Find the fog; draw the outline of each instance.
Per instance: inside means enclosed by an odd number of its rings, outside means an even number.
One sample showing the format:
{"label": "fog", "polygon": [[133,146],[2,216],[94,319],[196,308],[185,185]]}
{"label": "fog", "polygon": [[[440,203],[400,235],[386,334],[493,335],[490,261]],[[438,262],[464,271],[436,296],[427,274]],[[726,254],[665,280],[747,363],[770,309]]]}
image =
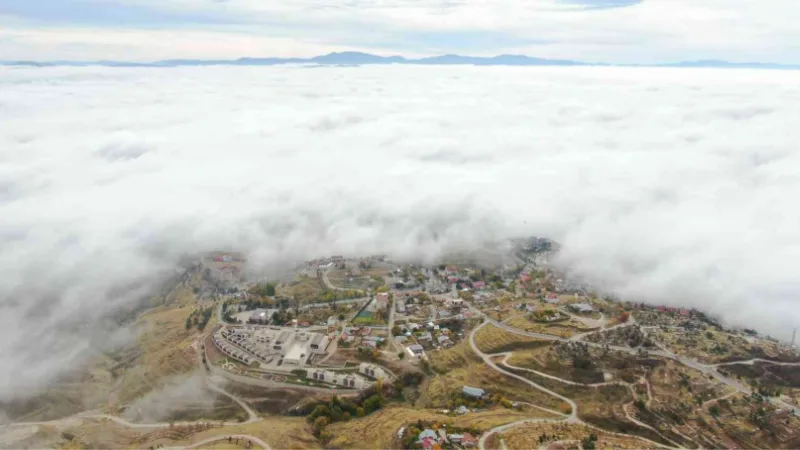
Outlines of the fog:
{"label": "fog", "polygon": [[[184,417],[188,409],[193,416],[211,417],[215,407],[221,407],[233,401],[220,395],[219,405],[215,405],[217,395],[205,388],[205,381],[202,375],[196,373],[188,376],[178,376],[166,381],[159,389],[149,392],[126,408],[124,415],[125,419],[139,423],[154,423]],[[238,410],[239,406],[234,404],[231,409]]]}
{"label": "fog", "polygon": [[327,254],[361,255],[383,252],[399,257],[433,261],[445,252],[474,249],[487,241],[526,235],[547,236],[563,244],[559,264],[625,299],[701,308],[731,325],[749,326],[785,339],[800,322],[800,286],[795,268],[800,252],[800,155],[798,151],[800,83],[795,72],[722,70],[601,68],[387,67],[221,67],[145,69],[97,68],[0,68],[0,359],[0,400],[31,392],[80,362],[80,351],[131,339],[124,329],[109,335],[99,320],[145,296],[162,276],[174,274],[175,262],[183,253],[217,249],[246,251],[254,268],[271,268]]}

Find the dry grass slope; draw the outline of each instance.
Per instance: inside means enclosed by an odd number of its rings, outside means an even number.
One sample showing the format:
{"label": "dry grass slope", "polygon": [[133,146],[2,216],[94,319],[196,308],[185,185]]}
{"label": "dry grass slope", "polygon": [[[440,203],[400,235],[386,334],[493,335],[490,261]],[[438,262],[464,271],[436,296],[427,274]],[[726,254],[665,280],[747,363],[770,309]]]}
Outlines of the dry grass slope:
{"label": "dry grass slope", "polygon": [[313,435],[310,427],[303,417],[266,417],[262,420],[254,423],[215,428],[193,435],[189,441],[174,443],[164,446],[185,445],[218,435],[235,434],[251,435],[262,439],[274,449],[285,449],[294,450],[317,449],[322,447]]}
{"label": "dry grass slope", "polygon": [[499,409],[486,411],[460,416],[451,417],[435,411],[415,409],[404,406],[390,406],[366,417],[332,425],[325,429],[332,434],[332,438],[328,446],[334,448],[349,448],[353,449],[376,448],[393,448],[397,432],[400,428],[418,420],[450,423],[458,427],[470,427],[474,426],[483,429],[488,429],[501,425],[531,417],[528,414],[506,409]]}
{"label": "dry grass slope", "polygon": [[436,371],[440,373],[445,373],[450,370],[466,366],[471,363],[476,363],[481,361],[479,357],[474,353],[467,342],[463,342],[453,347],[435,352],[427,353],[430,359],[431,367]]}
{"label": "dry grass slope", "polygon": [[495,353],[528,349],[534,349],[549,346],[551,342],[534,338],[511,333],[493,325],[488,325],[479,330],[475,337],[475,342],[479,349],[485,353]]}
{"label": "dry grass slope", "polygon": [[[167,309],[158,309],[144,315],[137,321],[136,325],[140,333],[136,352],[131,360],[122,362],[118,376],[121,381],[118,393],[120,402],[127,402],[137,398],[155,388],[164,380],[172,376],[192,371],[196,368],[195,353],[190,347],[197,335],[196,329],[186,330],[184,323],[194,308],[190,307]],[[211,328],[214,324],[213,317],[207,326]]]}
{"label": "dry grass slope", "polygon": [[530,320],[523,315],[509,319],[506,323],[515,328],[530,332],[535,332],[549,334],[567,338],[576,334],[593,330],[593,328],[587,327],[580,322],[572,319],[565,321],[550,324],[537,322]]}
{"label": "dry grass slope", "polygon": [[[546,434],[549,442],[562,441],[580,441],[593,433],[598,437],[596,444],[596,449],[644,449],[663,448],[652,444],[646,441],[632,437],[619,436],[589,428],[582,425],[572,424],[528,424],[515,427],[502,434],[507,446],[510,450],[520,449],[525,450],[540,447],[539,436]],[[567,448],[577,448],[576,442],[571,445],[567,445]]]}
{"label": "dry grass slope", "polygon": [[533,388],[519,380],[504,375],[491,369],[481,362],[472,362],[429,379],[420,387],[421,395],[417,403],[417,407],[430,408],[448,408],[451,396],[455,394],[465,385],[484,388],[491,394],[499,392],[504,394],[510,401],[522,401],[531,403],[555,410],[566,406],[560,400]]}

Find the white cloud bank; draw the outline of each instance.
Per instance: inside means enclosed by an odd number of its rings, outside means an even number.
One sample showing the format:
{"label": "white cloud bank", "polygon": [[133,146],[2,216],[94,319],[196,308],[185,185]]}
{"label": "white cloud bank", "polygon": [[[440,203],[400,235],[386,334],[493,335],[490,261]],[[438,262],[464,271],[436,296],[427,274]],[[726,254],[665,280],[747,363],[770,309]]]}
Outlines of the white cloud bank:
{"label": "white cloud bank", "polygon": [[792,72],[586,68],[365,67],[361,68],[208,68],[164,69],[0,68],[0,334],[0,400],[39,386],[75,363],[73,356],[98,336],[72,334],[72,325],[95,322],[135,300],[155,274],[170,273],[175,257],[185,251],[244,247],[256,261],[266,265],[332,253],[366,254],[378,251],[432,259],[443,251],[512,235],[546,235],[563,243],[565,264],[631,300],[695,306],[722,317],[729,324],[750,326],[786,338],[800,321],[800,285],[795,269],[800,253],[800,155],[798,151],[800,83]]}

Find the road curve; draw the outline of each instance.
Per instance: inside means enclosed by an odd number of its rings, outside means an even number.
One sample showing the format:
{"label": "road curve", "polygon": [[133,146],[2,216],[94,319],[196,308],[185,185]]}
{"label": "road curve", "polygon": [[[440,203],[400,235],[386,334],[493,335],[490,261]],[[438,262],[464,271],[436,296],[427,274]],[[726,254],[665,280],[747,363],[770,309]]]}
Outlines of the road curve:
{"label": "road curve", "polygon": [[192,444],[187,446],[163,447],[168,450],[172,450],[191,449],[198,448],[210,443],[227,440],[228,438],[237,439],[245,439],[254,442],[260,446],[265,450],[271,450],[271,446],[259,438],[251,435],[231,434],[214,436]]}
{"label": "road curve", "polygon": [[469,342],[472,349],[488,366],[498,372],[521,381],[543,392],[559,399],[570,405],[571,409],[571,413],[563,420],[574,421],[577,417],[577,404],[572,400],[546,388],[526,378],[507,371],[499,367],[491,358],[491,356],[481,351],[475,343],[474,337],[478,331],[490,322],[485,321],[480,325],[475,327],[469,336]]}

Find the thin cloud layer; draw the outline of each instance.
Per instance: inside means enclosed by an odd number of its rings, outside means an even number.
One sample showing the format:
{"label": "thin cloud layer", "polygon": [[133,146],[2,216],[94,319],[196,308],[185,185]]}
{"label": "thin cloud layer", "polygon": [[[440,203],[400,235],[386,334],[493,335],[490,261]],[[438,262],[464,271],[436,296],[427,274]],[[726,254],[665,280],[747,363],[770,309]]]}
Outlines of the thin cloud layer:
{"label": "thin cloud layer", "polygon": [[262,1],[258,0],[212,1],[162,0],[5,0],[0,3],[0,54],[6,59],[68,59],[87,60],[108,59],[149,60],[183,58],[229,59],[244,56],[314,56],[332,51],[357,50],[383,54],[426,55],[457,53],[485,56],[522,53],[539,57],[613,63],[649,63],[688,60],[723,59],[738,61],[797,63],[796,43],[800,35],[795,19],[800,12],[800,4],[793,0],[754,1],[750,0],[510,0],[500,3],[483,0],[413,0],[351,1],[334,5],[325,0]]}
{"label": "thin cloud layer", "polygon": [[0,401],[33,391],[80,362],[81,351],[130,338],[124,331],[108,339],[101,320],[134,304],[173,272],[180,254],[217,249],[244,250],[261,273],[319,255],[387,253],[431,262],[446,252],[477,249],[487,242],[522,235],[548,236],[564,244],[561,265],[630,300],[697,307],[719,316],[728,324],[751,326],[783,338],[800,322],[795,264],[800,254],[800,216],[793,202],[800,194],[800,156],[796,147],[800,85],[791,72],[590,68],[365,67],[361,68],[211,68],[119,69],[94,68],[0,69],[0,269],[0,358]]}

